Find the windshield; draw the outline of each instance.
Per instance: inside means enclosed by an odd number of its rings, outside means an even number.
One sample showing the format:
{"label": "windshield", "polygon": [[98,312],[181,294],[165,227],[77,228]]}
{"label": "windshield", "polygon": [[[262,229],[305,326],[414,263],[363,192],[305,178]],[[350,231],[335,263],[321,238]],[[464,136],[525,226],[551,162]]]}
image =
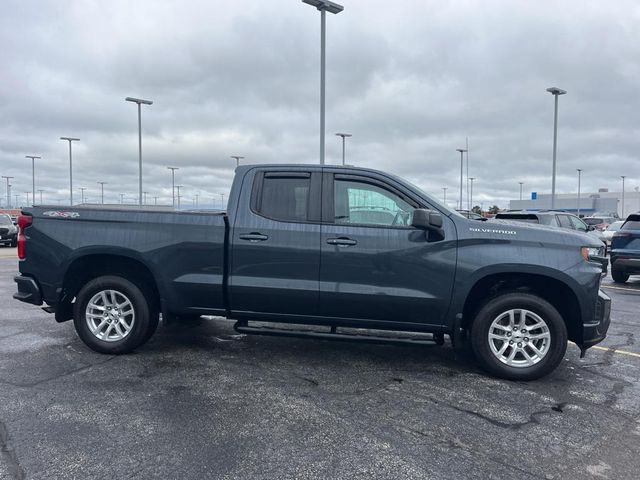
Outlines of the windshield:
{"label": "windshield", "polygon": [[12,222],[10,217],[6,215],[0,215],[0,225],[12,225]]}
{"label": "windshield", "polygon": [[607,227],[607,231],[619,231],[624,222],[620,221],[619,222],[615,222],[611,224]]}
{"label": "windshield", "polygon": [[465,216],[447,206],[433,196],[428,194],[424,190],[412,183],[404,179],[394,176],[393,177],[394,179],[412,189],[427,201],[435,206],[439,207],[439,209],[443,210],[445,214],[452,214],[457,216],[461,218],[466,218]]}
{"label": "windshield", "polygon": [[601,218],[589,217],[581,219],[588,225],[597,225],[603,223],[605,223],[603,219]]}

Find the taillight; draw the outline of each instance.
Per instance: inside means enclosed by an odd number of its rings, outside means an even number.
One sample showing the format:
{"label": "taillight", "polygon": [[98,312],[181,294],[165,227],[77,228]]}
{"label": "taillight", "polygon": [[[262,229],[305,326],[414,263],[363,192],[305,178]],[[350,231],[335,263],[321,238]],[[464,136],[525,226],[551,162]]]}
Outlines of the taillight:
{"label": "taillight", "polygon": [[18,217],[17,222],[19,229],[17,247],[18,255],[19,259],[23,259],[26,257],[25,244],[26,242],[25,229],[32,224],[32,216],[24,215],[20,214]]}

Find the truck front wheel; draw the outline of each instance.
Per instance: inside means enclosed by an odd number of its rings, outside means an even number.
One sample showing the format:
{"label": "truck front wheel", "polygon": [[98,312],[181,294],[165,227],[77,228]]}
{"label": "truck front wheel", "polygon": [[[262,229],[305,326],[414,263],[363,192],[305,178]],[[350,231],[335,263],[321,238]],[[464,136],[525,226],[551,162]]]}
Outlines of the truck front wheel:
{"label": "truck front wheel", "polygon": [[545,376],[556,368],[564,356],[567,346],[567,329],[562,317],[552,305],[538,296],[526,293],[506,293],[490,300],[479,310],[473,322],[471,332],[471,344],[475,355],[483,368],[493,375],[510,380],[533,380]]}
{"label": "truck front wheel", "polygon": [[144,293],[142,289],[132,282],[121,277],[109,275],[98,277],[88,282],[77,295],[74,307],[74,325],[79,336],[86,345],[92,349],[101,353],[112,354],[121,354],[130,352],[147,341],[157,328],[159,315]]}

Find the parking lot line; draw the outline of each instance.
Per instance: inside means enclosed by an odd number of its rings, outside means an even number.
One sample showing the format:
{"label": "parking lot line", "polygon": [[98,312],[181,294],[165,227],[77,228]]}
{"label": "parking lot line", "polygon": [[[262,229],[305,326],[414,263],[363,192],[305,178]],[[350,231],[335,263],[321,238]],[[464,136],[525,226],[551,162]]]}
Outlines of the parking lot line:
{"label": "parking lot line", "polygon": [[627,288],[614,286],[602,285],[601,284],[601,288],[613,289],[620,290],[636,292],[639,292],[640,294],[640,289]]}
{"label": "parking lot line", "polygon": [[638,358],[640,358],[640,354],[638,353],[621,350],[607,347],[597,346],[597,345],[590,348],[592,348],[604,351],[608,351]]}

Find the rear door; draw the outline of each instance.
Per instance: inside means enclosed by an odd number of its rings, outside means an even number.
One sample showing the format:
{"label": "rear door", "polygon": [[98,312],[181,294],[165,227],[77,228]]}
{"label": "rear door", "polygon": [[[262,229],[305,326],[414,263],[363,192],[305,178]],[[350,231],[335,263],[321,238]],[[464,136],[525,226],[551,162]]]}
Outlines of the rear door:
{"label": "rear door", "polygon": [[326,316],[348,319],[373,320],[409,323],[442,324],[451,296],[456,261],[455,228],[449,218],[444,215],[445,240],[429,242],[426,232],[411,226],[412,211],[416,208],[428,207],[400,185],[383,177],[373,177],[342,173],[326,168],[323,181],[323,222],[321,236],[320,296],[320,311]]}
{"label": "rear door", "polygon": [[321,173],[301,170],[264,170],[256,169],[248,172],[244,179],[234,224],[231,232],[230,297],[231,309],[235,312],[261,312],[265,313],[310,315],[317,314],[319,285],[320,245],[320,201]]}

